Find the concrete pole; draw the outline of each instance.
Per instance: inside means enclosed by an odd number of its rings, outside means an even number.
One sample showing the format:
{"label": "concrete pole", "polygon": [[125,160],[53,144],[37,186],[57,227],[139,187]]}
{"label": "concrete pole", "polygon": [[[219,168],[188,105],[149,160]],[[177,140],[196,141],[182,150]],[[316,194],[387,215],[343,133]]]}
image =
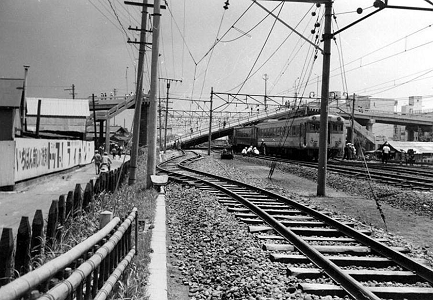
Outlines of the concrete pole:
{"label": "concrete pole", "polygon": [[355,94],[353,94],[352,110],[351,117],[351,142],[354,146],[354,137],[355,133],[354,126],[354,118],[355,102]]}
{"label": "concrete pole", "polygon": [[269,79],[268,74],[265,74],[264,73],[263,78],[265,82],[265,87],[264,100],[265,112],[267,109],[267,80]]}
{"label": "concrete pole", "polygon": [[159,122],[159,147],[161,150],[163,146],[162,145],[162,112],[161,103],[161,99],[159,96],[158,105]]}
{"label": "concrete pole", "polygon": [[133,130],[133,135],[130,160],[129,175],[128,184],[133,185],[136,181],[136,174],[138,153],[140,133],[140,129],[142,102],[142,96],[143,68],[145,49],[146,32],[147,6],[146,8],[147,0],[143,0],[143,8],[142,13],[140,37],[139,58],[138,68],[136,89],[136,93]]}
{"label": "concrete pole", "polygon": [[159,45],[160,23],[160,19],[161,15],[160,10],[160,0],[155,0],[154,3],[153,26],[152,31],[152,52],[151,75],[151,80],[149,100],[150,102],[148,130],[148,151],[147,168],[146,187],[150,189],[152,184],[150,176],[156,174],[157,142],[157,105],[158,83],[158,67]]}
{"label": "concrete pole", "polygon": [[317,196],[326,196],[326,180],[327,158],[327,148],[328,144],[327,140],[328,132],[328,104],[329,92],[330,70],[331,49],[332,31],[331,25],[332,19],[332,2],[327,2],[325,5],[325,25],[323,37],[324,43],[323,61],[322,80],[321,103],[320,126],[319,149],[318,174]]}
{"label": "concrete pole", "polygon": [[105,152],[109,153],[110,151],[110,147],[109,149],[110,143],[110,120],[108,112],[107,111],[106,120],[105,137]]}
{"label": "concrete pole", "polygon": [[[92,105],[93,109],[94,129],[94,149],[96,150],[98,149],[97,136],[97,130],[96,117],[95,100],[95,96],[96,95],[92,94]],[[101,154],[102,156],[102,153]]]}
{"label": "concrete pole", "polygon": [[213,86],[211,89],[210,106],[210,113],[209,128],[208,145],[208,154],[210,157],[211,151],[211,142],[212,124],[212,118],[213,100]]}
{"label": "concrete pole", "polygon": [[167,83],[167,89],[166,102],[165,115],[164,140],[164,153],[166,153],[167,145],[167,134],[168,118],[168,114],[169,106],[168,108],[169,102],[169,94],[170,84],[170,80],[168,80]]}

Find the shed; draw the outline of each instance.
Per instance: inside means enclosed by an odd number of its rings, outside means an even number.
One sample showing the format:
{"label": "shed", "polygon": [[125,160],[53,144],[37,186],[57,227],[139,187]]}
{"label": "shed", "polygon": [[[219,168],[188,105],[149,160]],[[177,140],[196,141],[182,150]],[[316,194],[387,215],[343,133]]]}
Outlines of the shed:
{"label": "shed", "polygon": [[86,119],[90,116],[88,99],[70,99],[48,98],[40,98],[26,97],[27,105],[27,130],[36,131],[36,125],[38,109],[38,102],[41,101],[40,124],[39,131],[64,132],[76,132],[85,133],[86,129]]}
{"label": "shed", "polygon": [[[405,158],[408,151],[410,149],[414,150],[415,158],[416,162],[433,162],[433,142],[411,142],[391,141],[387,142],[391,149],[391,158],[397,159],[401,160]],[[377,149],[381,151],[383,144]]]}
{"label": "shed", "polygon": [[16,132],[22,131],[21,120],[22,115],[21,104],[22,96],[24,79],[8,78],[0,78],[0,126],[3,130],[0,130],[0,141],[13,140]]}
{"label": "shed", "polygon": [[[411,142],[393,141],[389,141],[386,143],[388,143],[392,151],[400,153],[402,149],[406,154],[409,149],[413,149],[417,154],[433,154],[433,142]],[[381,150],[383,146],[382,144],[378,149]]]}

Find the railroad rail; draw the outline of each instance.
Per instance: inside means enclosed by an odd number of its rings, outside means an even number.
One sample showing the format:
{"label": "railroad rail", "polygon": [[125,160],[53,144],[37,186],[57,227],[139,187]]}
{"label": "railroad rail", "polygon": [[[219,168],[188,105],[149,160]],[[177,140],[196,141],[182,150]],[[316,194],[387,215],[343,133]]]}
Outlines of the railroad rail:
{"label": "railroad rail", "polygon": [[[342,175],[346,175],[363,179],[368,179],[370,178],[378,182],[390,185],[397,187],[423,191],[433,191],[433,168],[422,168],[398,166],[375,164],[368,164],[368,172],[363,164],[359,163],[358,164],[350,163],[334,162],[330,161],[327,166],[327,171],[336,173]],[[317,162],[303,161],[260,155],[255,158],[266,160],[272,162],[294,164],[313,168],[317,168]]]}
{"label": "railroad rail", "polygon": [[227,206],[228,211],[234,213],[239,220],[249,224],[249,230],[257,235],[263,242],[263,248],[272,252],[270,259],[276,262],[287,263],[287,273],[291,276],[297,276],[300,280],[299,288],[309,294],[338,296],[342,297],[348,295],[355,299],[433,299],[433,270],[421,262],[406,255],[410,250],[403,247],[391,247],[386,240],[376,240],[370,237],[370,231],[356,227],[353,223],[343,222],[293,200],[257,187],[222,177],[191,169],[188,164],[200,158],[198,154],[188,151],[185,157],[177,157],[158,165],[158,171],[169,175],[169,180],[193,186],[213,194],[217,197],[219,202]]}

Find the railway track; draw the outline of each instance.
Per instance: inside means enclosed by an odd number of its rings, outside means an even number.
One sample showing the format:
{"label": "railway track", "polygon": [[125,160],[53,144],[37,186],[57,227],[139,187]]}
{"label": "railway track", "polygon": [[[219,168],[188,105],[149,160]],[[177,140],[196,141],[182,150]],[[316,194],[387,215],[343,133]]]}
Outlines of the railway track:
{"label": "railway track", "polygon": [[263,241],[263,248],[271,252],[270,259],[276,262],[287,263],[287,276],[297,276],[300,280],[299,288],[308,294],[337,296],[342,297],[348,295],[355,299],[433,299],[433,270],[422,263],[407,256],[409,250],[405,248],[388,246],[386,240],[376,240],[370,237],[370,232],[363,229],[357,229],[354,224],[341,221],[292,200],[256,187],[228,179],[193,170],[186,166],[201,157],[189,151],[185,157],[177,157],[158,166],[159,172],[168,174],[170,181],[191,185],[215,195],[222,204],[242,222],[248,223],[250,231]]}
{"label": "railway track", "polygon": [[[370,178],[378,182],[390,185],[397,187],[423,191],[433,191],[433,169],[407,167],[399,166],[383,166],[379,164],[368,164],[368,172],[363,164],[356,164],[333,162],[329,162],[327,166],[327,171],[358,178],[365,179]],[[258,159],[261,159],[274,162],[295,164],[308,167],[317,168],[317,163],[280,158],[269,156],[258,156]]]}

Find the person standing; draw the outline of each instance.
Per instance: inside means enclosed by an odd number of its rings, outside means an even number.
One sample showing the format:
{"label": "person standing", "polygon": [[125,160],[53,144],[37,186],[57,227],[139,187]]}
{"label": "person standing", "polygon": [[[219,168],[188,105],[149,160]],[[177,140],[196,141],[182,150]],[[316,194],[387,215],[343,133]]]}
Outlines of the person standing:
{"label": "person standing", "polygon": [[387,164],[389,157],[390,152],[390,148],[387,143],[384,143],[383,147],[382,148],[382,163],[383,163]]}
{"label": "person standing", "polygon": [[97,176],[100,172],[100,167],[102,160],[102,158],[98,150],[96,150],[94,155],[91,161],[92,163],[94,160],[95,166],[96,174]]}
{"label": "person standing", "polygon": [[261,142],[261,146],[260,147],[262,151],[263,155],[266,155],[266,144],[262,138]]}
{"label": "person standing", "polygon": [[111,164],[112,162],[107,152],[104,152],[103,157],[102,155],[101,167],[105,165],[106,167],[107,165],[109,172],[111,169]]}
{"label": "person standing", "polygon": [[349,147],[349,143],[347,142],[344,148],[344,151],[343,160],[347,159],[348,161],[349,159],[350,152]]}

